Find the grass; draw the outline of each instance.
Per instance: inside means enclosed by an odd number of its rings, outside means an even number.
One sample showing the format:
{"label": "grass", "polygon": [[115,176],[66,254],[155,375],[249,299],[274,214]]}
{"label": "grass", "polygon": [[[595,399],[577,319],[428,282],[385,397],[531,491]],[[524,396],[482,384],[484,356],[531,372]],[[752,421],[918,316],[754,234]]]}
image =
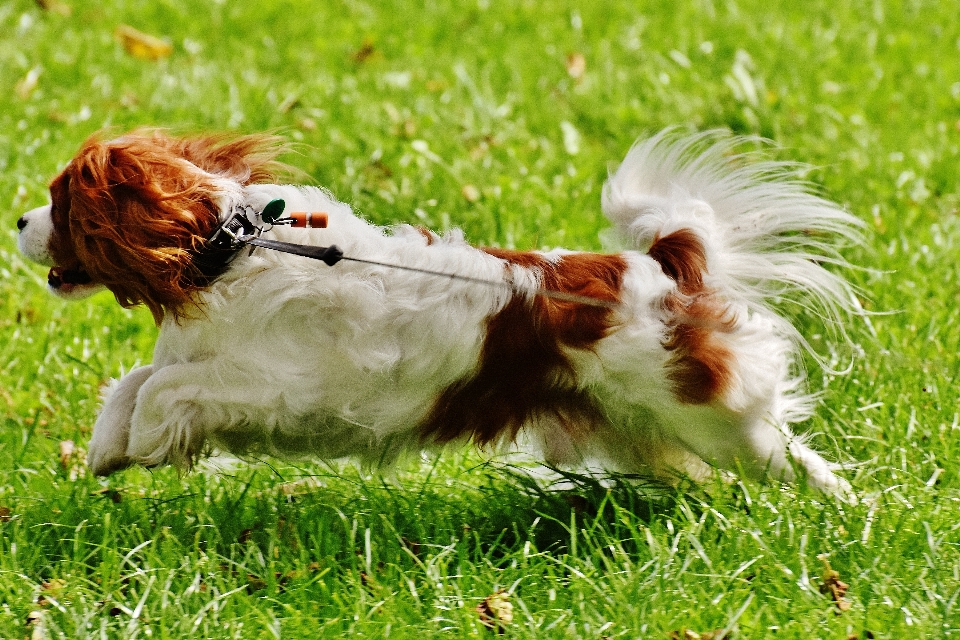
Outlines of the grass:
{"label": "grass", "polygon": [[[513,607],[505,638],[684,638],[726,630],[735,638],[923,638],[960,636],[960,411],[957,396],[960,121],[960,27],[951,2],[674,2],[600,3],[546,2],[235,3],[195,1],[75,3],[69,15],[22,0],[0,3],[0,192],[6,225],[0,240],[0,637],[12,638],[488,637],[478,606],[500,590]],[[166,126],[181,130],[278,130],[300,145],[290,162],[376,222],[412,221],[440,228],[460,226],[473,241],[504,246],[600,248],[599,192],[608,163],[619,160],[637,136],[676,124],[694,129],[719,127],[775,139],[774,156],[816,165],[808,179],[870,225],[865,246],[844,248],[868,309],[889,312],[849,326],[854,349],[831,344],[813,319],[797,318],[819,349],[849,373],[810,376],[825,402],[809,426],[820,449],[855,466],[847,474],[863,501],[847,506],[797,488],[725,483],[667,491],[616,481],[607,489],[588,482],[553,491],[500,463],[456,451],[400,469],[390,481],[342,467],[270,461],[181,477],[169,470],[131,470],[102,481],[86,474],[82,459],[103,381],[150,359],[155,330],[147,311],[120,309],[108,295],[69,305],[45,294],[42,272],[15,253],[15,219],[46,199],[45,186],[84,138],[102,127]],[[152,62],[128,55],[112,35],[118,24],[129,24],[172,43],[172,56]],[[849,585],[842,608],[819,588],[831,582],[825,562]]]}

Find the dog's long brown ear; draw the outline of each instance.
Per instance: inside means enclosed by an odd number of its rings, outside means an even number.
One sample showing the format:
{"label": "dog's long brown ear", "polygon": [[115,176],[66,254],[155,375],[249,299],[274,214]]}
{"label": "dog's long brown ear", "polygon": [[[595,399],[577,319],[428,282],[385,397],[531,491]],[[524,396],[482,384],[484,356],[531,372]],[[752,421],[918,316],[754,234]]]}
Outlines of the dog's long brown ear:
{"label": "dog's long brown ear", "polygon": [[233,180],[243,185],[276,182],[279,177],[296,172],[290,166],[277,161],[277,157],[289,151],[288,145],[281,137],[267,134],[253,134],[241,136],[231,136],[227,134],[210,134],[179,138],[171,136],[159,130],[140,130],[130,135],[148,137],[155,143],[184,158],[205,171]]}
{"label": "dog's long brown ear", "polygon": [[201,285],[196,282],[192,257],[219,223],[218,200],[223,191],[213,176],[188,163],[175,147],[157,143],[152,137],[127,136],[112,142],[88,141],[65,171],[69,184],[69,231],[77,261],[95,281],[109,288],[122,306],[147,305],[158,324],[166,312],[181,317]]}

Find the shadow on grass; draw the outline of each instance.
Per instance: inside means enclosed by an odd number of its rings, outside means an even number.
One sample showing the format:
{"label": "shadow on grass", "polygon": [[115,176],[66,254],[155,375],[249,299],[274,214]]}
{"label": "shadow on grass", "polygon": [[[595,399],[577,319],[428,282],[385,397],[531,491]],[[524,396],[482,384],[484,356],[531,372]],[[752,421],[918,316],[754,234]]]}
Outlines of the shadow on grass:
{"label": "shadow on grass", "polygon": [[[291,482],[260,467],[238,469],[233,474],[192,474],[183,478],[168,469],[120,479],[105,487],[93,478],[59,479],[53,496],[41,501],[24,498],[15,502],[8,520],[0,525],[9,543],[18,544],[18,562],[40,572],[31,576],[38,581],[56,578],[66,564],[105,583],[123,580],[124,573],[143,565],[173,566],[215,556],[223,573],[281,576],[288,567],[324,566],[338,574],[370,572],[371,564],[412,570],[429,558],[445,553],[494,566],[508,563],[526,548],[558,556],[578,554],[574,538],[581,537],[581,553],[601,551],[605,545],[584,543],[592,534],[599,541],[615,541],[626,554],[637,554],[644,543],[639,530],[656,519],[673,514],[684,492],[637,477],[612,475],[599,478],[555,470],[549,482],[523,469],[496,463],[481,463],[452,479],[442,475],[417,478],[418,486],[399,486],[378,476],[366,476],[352,468],[319,473],[313,467]],[[250,557],[266,558],[252,567]]]}

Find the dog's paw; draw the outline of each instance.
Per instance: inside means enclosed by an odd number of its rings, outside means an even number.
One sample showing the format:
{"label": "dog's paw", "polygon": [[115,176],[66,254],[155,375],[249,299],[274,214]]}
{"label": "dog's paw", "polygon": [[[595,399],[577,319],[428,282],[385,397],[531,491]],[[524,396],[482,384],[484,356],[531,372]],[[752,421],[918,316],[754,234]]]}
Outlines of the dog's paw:
{"label": "dog's paw", "polygon": [[102,413],[95,426],[93,436],[88,444],[87,466],[95,475],[106,476],[131,466],[133,460],[126,454],[128,425],[107,424],[104,418],[112,416]]}
{"label": "dog's paw", "polygon": [[137,394],[140,388],[153,372],[153,367],[149,365],[134,370],[119,380],[113,380],[102,389],[103,406],[96,422],[88,449],[87,465],[95,475],[105,476],[130,466],[136,462],[127,453],[131,420],[136,404]]}
{"label": "dog's paw", "polygon": [[824,494],[834,496],[843,502],[851,505],[855,505],[859,503],[859,497],[849,482],[845,479],[836,475],[831,471],[824,469],[808,475],[806,479],[808,486],[818,490]]}
{"label": "dog's paw", "polygon": [[123,451],[118,450],[109,446],[98,446],[96,442],[91,441],[87,458],[87,466],[96,476],[107,476],[113,473],[124,469],[132,465],[134,461]]}

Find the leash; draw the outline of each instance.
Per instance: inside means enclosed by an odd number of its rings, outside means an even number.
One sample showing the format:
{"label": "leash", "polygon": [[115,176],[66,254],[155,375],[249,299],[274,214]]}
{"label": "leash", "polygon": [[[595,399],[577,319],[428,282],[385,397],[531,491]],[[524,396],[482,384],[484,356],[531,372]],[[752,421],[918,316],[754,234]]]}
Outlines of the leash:
{"label": "leash", "polygon": [[[524,287],[511,282],[496,281],[470,276],[366,259],[344,255],[343,251],[335,245],[326,246],[304,245],[261,238],[262,233],[272,227],[284,225],[302,228],[326,228],[328,218],[324,213],[293,212],[284,218],[283,211],[286,205],[282,199],[275,199],[268,203],[261,213],[255,213],[250,206],[237,207],[208,239],[207,255],[200,262],[202,271],[222,271],[247,245],[251,246],[251,253],[257,247],[322,261],[331,267],[343,260],[476,284],[480,285],[507,289],[515,293],[531,293],[537,296],[594,307],[609,309],[618,309],[620,304],[592,297],[537,287]],[[265,229],[250,219],[251,214],[270,227]],[[220,260],[210,258],[219,255]]]}

